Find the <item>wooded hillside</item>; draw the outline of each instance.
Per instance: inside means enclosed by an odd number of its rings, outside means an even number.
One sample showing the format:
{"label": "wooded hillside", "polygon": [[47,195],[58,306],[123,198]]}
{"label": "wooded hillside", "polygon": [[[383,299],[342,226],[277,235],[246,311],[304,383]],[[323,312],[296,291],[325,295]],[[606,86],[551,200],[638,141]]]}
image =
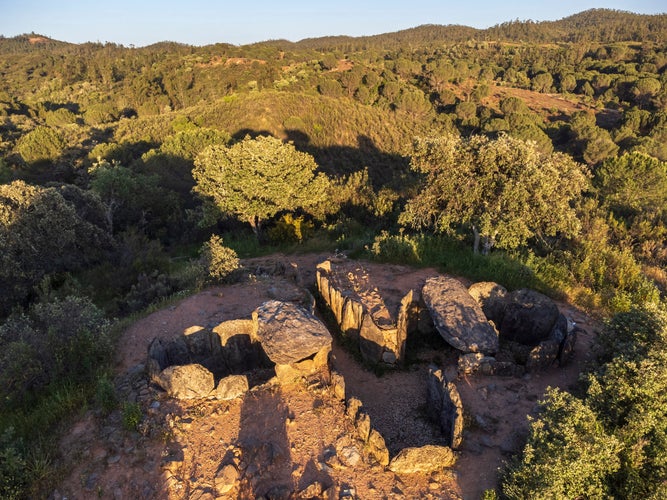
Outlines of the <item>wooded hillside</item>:
{"label": "wooded hillside", "polygon": [[[236,259],[265,252],[322,249],[343,251],[355,256],[437,267],[476,279],[496,280],[509,288],[533,287],[603,316],[664,302],[667,286],[667,18],[597,8],[554,22],[512,21],[483,30],[462,26],[427,25],[394,33],[364,37],[328,37],[296,41],[274,40],[241,47],[223,43],[199,47],[164,41],[141,49],[109,43],[72,44],[35,34],[0,39],[0,317],[0,388],[3,425],[12,426],[25,442],[19,446],[13,433],[2,437],[0,455],[17,457],[0,488],[0,496],[22,495],[40,481],[27,472],[28,425],[42,402],[98,373],[106,358],[89,336],[92,328],[110,337],[105,317],[124,317],[165,298],[233,277]],[[216,185],[221,165],[247,172],[250,160],[238,151],[243,144],[271,165],[300,158],[293,173],[311,197],[295,192],[282,201],[276,175],[257,171],[232,188],[245,208],[230,205],[230,182]],[[46,430],[70,409],[89,399],[96,388],[86,387],[39,424]],[[58,320],[47,336],[51,315]],[[87,328],[72,328],[77,317]]]}

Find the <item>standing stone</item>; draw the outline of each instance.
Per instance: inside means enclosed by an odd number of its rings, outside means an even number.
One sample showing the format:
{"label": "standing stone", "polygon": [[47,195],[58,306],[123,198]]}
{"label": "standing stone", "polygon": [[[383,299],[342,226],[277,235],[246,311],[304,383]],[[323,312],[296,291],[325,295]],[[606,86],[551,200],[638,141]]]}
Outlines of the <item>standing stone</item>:
{"label": "standing stone", "polygon": [[389,453],[384,439],[380,433],[373,428],[370,432],[369,438],[367,443],[369,454],[375,458],[380,465],[385,466],[389,465]]}
{"label": "standing stone", "polygon": [[566,337],[561,345],[561,348],[558,357],[559,365],[562,366],[566,364],[573,356],[578,333],[583,332],[579,327],[574,327],[572,330],[568,331]]}
{"label": "standing stone", "polygon": [[447,381],[442,371],[432,364],[429,368],[427,384],[427,400],[428,410],[431,416],[439,425],[444,435],[449,441],[451,448],[456,449],[461,445],[463,434],[463,408],[461,399],[454,383]]}
{"label": "standing stone", "polygon": [[431,314],[436,328],[445,341],[454,347],[466,353],[471,352],[480,352],[488,354],[493,354],[499,350],[499,344],[497,332],[488,321],[481,308],[468,292],[466,288],[456,279],[444,276],[439,276],[427,279],[422,291],[423,299]]}

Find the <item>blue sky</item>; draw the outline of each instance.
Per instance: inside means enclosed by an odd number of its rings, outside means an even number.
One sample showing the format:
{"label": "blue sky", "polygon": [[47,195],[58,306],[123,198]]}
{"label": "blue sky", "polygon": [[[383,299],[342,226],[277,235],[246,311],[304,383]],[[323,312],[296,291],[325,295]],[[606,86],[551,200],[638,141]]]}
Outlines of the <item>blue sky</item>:
{"label": "blue sky", "polygon": [[460,24],[482,28],[512,20],[555,20],[592,8],[608,8],[650,14],[667,12],[666,0],[623,0],[600,2],[561,0],[539,1],[466,0],[446,1],[424,0],[373,0],[369,1],[349,0],[326,1],[278,0],[231,1],[198,0],[0,0],[0,34],[8,37],[33,31],[59,40],[79,43],[87,41],[111,42],[139,46],[167,40],[197,45],[221,42],[241,44],[280,38],[296,41],[304,38],[331,35],[367,35],[390,32],[425,24]]}

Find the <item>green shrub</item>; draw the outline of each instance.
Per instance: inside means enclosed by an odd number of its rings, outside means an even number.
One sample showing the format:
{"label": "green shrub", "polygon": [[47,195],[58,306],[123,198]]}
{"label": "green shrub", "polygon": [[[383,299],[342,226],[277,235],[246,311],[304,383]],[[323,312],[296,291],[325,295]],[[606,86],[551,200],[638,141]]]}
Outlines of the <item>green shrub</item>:
{"label": "green shrub", "polygon": [[35,162],[54,160],[58,158],[62,153],[65,146],[65,142],[61,135],[53,129],[45,126],[40,126],[23,136],[18,142],[16,147],[23,160],[30,163]]}
{"label": "green shrub", "polygon": [[417,242],[415,238],[401,234],[397,235],[391,235],[386,231],[382,231],[374,240],[371,249],[373,256],[379,260],[392,262],[413,263],[417,263],[421,261]]}
{"label": "green shrub", "polygon": [[0,498],[11,500],[23,498],[23,493],[28,481],[28,475],[25,458],[21,450],[22,447],[21,440],[15,436],[14,429],[10,426],[0,434]]}
{"label": "green shrub", "polygon": [[122,417],[122,422],[123,426],[126,430],[133,431],[138,430],[139,425],[143,418],[143,414],[140,405],[137,403],[128,403],[123,404]]}
{"label": "green shrub", "polygon": [[149,274],[142,273],[138,277],[136,282],[132,285],[130,290],[121,301],[120,306],[121,310],[126,313],[136,312],[157,301],[172,294],[177,291],[174,283],[168,275],[160,273],[156,270]]}
{"label": "green shrub", "polygon": [[605,498],[610,492],[608,477],[620,468],[619,458],[620,444],[614,436],[607,435],[593,411],[580,400],[569,394],[552,388],[541,403],[542,411],[540,417],[531,423],[529,439],[521,458],[512,467],[502,486],[503,493],[510,499],[522,500],[592,498]]}
{"label": "green shrub", "polygon": [[98,379],[95,394],[95,402],[106,415],[116,408],[118,403],[113,383],[106,374],[105,374]]}
{"label": "green shrub", "polygon": [[239,260],[236,252],[232,249],[223,245],[223,241],[221,237],[217,235],[213,235],[208,242],[203,245],[201,253],[201,259],[203,266],[207,269],[208,273],[209,279],[215,282],[223,281],[239,268]]}
{"label": "green shrub", "polygon": [[618,314],[608,322],[599,339],[599,363],[587,376],[583,400],[556,390],[549,391],[541,416],[531,424],[531,434],[522,457],[511,466],[503,482],[503,492],[510,498],[620,498],[634,500],[665,498],[667,490],[667,380],[667,313],[651,306]]}
{"label": "green shrub", "polygon": [[279,244],[284,243],[292,243],[296,242],[300,243],[305,239],[309,238],[313,234],[314,226],[312,222],[305,220],[303,215],[297,217],[289,213],[284,215],[276,222],[275,226],[269,229],[268,235],[271,242]]}
{"label": "green shrub", "polygon": [[9,406],[25,399],[30,392],[39,391],[53,382],[83,381],[92,376],[110,356],[109,324],[99,309],[87,299],[71,296],[63,299],[54,298],[50,301],[36,304],[25,313],[13,313],[0,328],[0,393],[2,400],[0,404]]}

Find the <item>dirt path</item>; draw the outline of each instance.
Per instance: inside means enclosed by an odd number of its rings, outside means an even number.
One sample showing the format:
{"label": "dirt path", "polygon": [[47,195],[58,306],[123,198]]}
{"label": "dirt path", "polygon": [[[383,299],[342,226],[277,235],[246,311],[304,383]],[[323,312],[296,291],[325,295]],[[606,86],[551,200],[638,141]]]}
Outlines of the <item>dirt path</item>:
{"label": "dirt path", "polygon": [[[256,387],[243,398],[230,401],[175,401],[145,382],[141,369],[151,339],[181,336],[186,328],[196,325],[210,327],[225,320],[246,317],[264,301],[284,291],[280,279],[269,275],[277,269],[290,270],[297,264],[304,287],[313,286],[315,267],[326,255],[278,256],[245,262],[254,278],[248,282],[208,289],[139,320],[124,333],[116,355],[117,388],[124,399],[138,403],[145,417],[136,431],[124,430],[121,410],[105,415],[89,411],[71,430],[61,443],[61,453],[70,472],[62,481],[52,499],[121,498],[256,498],[262,495],[275,498],[449,498],[478,499],[485,489],[495,487],[497,470],[509,454],[519,449],[526,434],[526,415],[531,413],[547,386],[569,387],[575,382],[588,353],[595,326],[580,313],[561,303],[561,310],[589,332],[579,341],[574,359],[567,367],[521,378],[483,377],[460,378],[456,380],[467,416],[463,447],[455,470],[401,478],[368,458],[364,450],[350,438],[354,428],[345,414],[345,405],[334,397],[322,381],[315,380],[288,389],[271,383]],[[345,376],[347,396],[359,397],[374,426],[385,437],[391,456],[406,446],[444,443],[439,431],[426,417],[425,375],[430,362],[440,365],[450,377],[456,377],[456,354],[443,343],[435,341],[416,352],[407,370],[387,372],[380,376],[361,367],[353,355],[334,342],[335,367]],[[370,273],[388,303],[433,275],[435,270],[368,264]],[[228,481],[236,482],[235,488],[220,496]]]}

